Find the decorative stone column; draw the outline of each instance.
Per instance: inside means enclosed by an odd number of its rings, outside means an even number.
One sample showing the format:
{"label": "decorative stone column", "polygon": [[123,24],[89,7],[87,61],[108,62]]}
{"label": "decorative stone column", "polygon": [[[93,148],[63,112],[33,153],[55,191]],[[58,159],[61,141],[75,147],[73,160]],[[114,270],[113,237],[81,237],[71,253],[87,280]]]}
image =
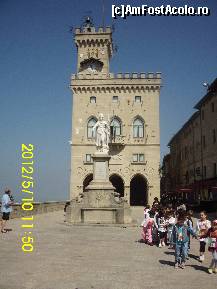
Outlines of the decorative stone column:
{"label": "decorative stone column", "polygon": [[110,207],[114,205],[114,200],[113,202],[114,194],[114,189],[115,189],[112,185],[109,180],[109,161],[111,157],[106,153],[97,152],[92,156],[93,162],[93,179],[86,189],[87,193],[84,198],[84,202],[90,207]]}
{"label": "decorative stone column", "polygon": [[125,186],[124,189],[124,197],[128,204],[130,205],[130,186]]}

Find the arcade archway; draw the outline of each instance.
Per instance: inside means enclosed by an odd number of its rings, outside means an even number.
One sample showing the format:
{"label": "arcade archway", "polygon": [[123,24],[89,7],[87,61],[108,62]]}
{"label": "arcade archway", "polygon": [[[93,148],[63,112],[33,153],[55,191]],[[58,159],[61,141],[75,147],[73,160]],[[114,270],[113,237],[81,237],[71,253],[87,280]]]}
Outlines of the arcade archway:
{"label": "arcade archway", "polygon": [[147,205],[147,194],[148,192],[147,181],[145,177],[143,175],[137,174],[132,179],[130,183],[130,205],[135,206],[144,206],[146,203]]}
{"label": "arcade archway", "polygon": [[86,188],[93,179],[93,174],[91,173],[92,174],[88,174],[85,178],[83,182],[83,191],[87,190],[86,189]]}
{"label": "arcade archway", "polygon": [[120,197],[124,197],[124,184],[123,180],[119,175],[115,174],[111,175],[109,179],[112,184],[115,188],[116,192],[118,192],[120,195]]}

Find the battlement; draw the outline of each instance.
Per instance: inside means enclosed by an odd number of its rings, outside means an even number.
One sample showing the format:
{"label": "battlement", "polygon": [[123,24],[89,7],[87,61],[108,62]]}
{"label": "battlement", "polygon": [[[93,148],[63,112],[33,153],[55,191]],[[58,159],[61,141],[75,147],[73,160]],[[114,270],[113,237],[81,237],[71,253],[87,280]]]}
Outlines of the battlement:
{"label": "battlement", "polygon": [[100,27],[97,29],[94,27],[89,27],[79,28],[75,28],[74,33],[75,31],[75,35],[82,34],[108,34],[112,33],[112,31],[111,27],[107,26],[108,27]]}
{"label": "battlement", "polygon": [[83,74],[83,73],[72,74],[71,79],[94,79],[161,79],[161,72],[151,73],[153,72],[143,73],[138,73],[135,72],[131,73],[108,73],[110,74],[104,73],[87,73]]}

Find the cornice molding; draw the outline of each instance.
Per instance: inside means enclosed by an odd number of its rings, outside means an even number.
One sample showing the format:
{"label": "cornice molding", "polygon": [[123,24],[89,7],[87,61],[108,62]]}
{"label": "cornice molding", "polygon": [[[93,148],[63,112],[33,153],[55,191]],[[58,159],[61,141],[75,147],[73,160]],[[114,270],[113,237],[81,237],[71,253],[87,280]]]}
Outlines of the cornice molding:
{"label": "cornice molding", "polygon": [[134,93],[139,92],[143,92],[147,91],[147,92],[151,91],[155,92],[156,91],[160,91],[161,86],[159,85],[123,85],[119,86],[114,84],[108,85],[97,85],[91,84],[93,85],[71,85],[70,88],[72,91],[72,92],[77,94],[78,92],[79,94],[86,93],[119,93],[123,92],[125,93],[129,93],[133,92]]}

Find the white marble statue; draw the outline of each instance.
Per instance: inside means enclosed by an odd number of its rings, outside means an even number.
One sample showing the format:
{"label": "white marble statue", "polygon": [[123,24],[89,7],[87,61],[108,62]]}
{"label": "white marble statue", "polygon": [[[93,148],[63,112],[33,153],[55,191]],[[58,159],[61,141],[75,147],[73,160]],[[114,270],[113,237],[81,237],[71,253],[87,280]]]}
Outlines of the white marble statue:
{"label": "white marble statue", "polygon": [[96,144],[97,150],[104,153],[108,153],[109,149],[108,142],[109,142],[110,132],[110,126],[108,122],[104,120],[104,117],[102,113],[99,114],[99,119],[96,123],[93,128],[94,131],[96,131]]}

